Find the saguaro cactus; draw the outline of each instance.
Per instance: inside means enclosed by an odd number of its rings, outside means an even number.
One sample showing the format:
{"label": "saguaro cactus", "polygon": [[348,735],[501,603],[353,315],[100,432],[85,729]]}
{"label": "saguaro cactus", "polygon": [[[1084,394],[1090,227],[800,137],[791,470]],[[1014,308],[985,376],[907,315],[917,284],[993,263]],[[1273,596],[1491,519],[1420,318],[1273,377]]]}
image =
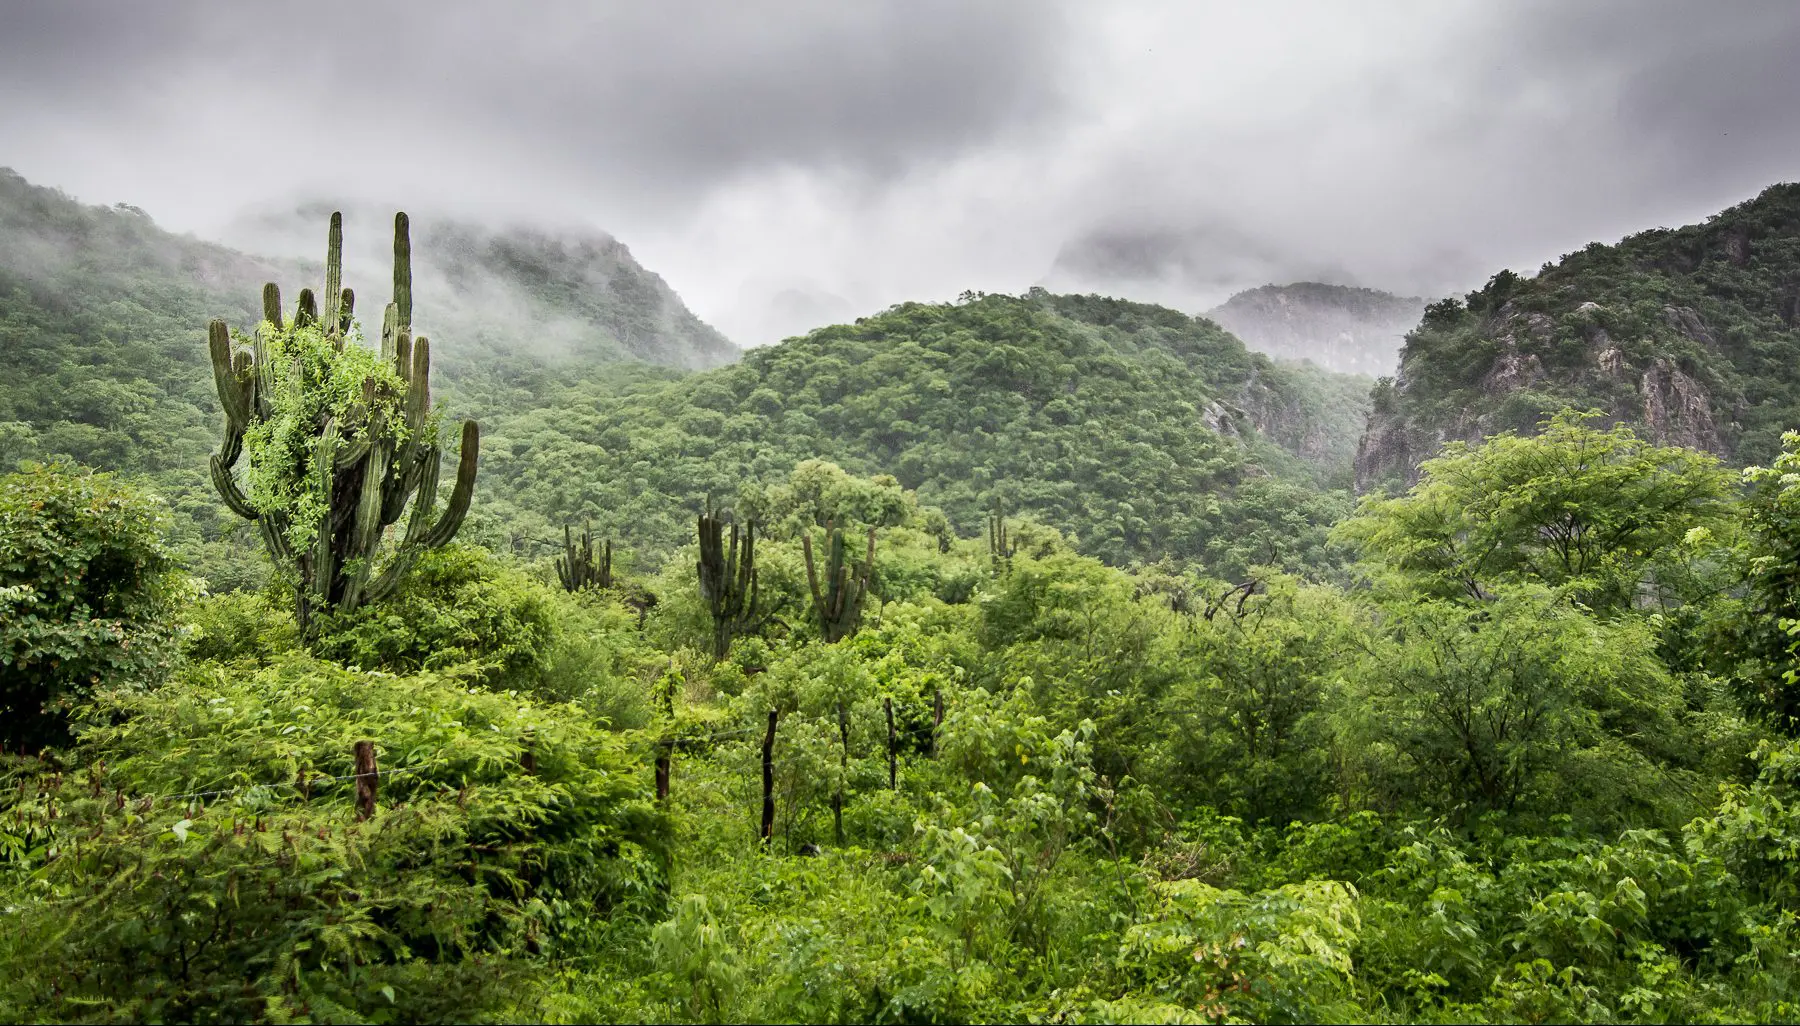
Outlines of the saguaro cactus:
{"label": "saguaro cactus", "polygon": [[802,535],[803,552],[814,611],[822,636],[827,643],[833,643],[854,633],[859,623],[872,572],[875,550],[875,527],[869,527],[867,534],[867,554],[859,576],[852,576],[852,568],[847,561],[842,530],[828,524],[826,529],[829,541],[825,582],[823,586],[816,568],[810,534]]}
{"label": "saguaro cactus", "polygon": [[613,585],[611,539],[606,539],[597,560],[590,525],[584,523],[584,529],[577,542],[570,527],[565,524],[565,556],[556,560],[556,568],[563,587],[571,593],[590,588],[610,589]]}
{"label": "saguaro cactus", "polygon": [[767,619],[760,608],[754,543],[755,522],[748,523],[742,537],[736,524],[731,524],[727,545],[723,521],[709,514],[702,514],[696,523],[701,556],[697,565],[700,591],[714,620],[713,659],[721,662],[728,653],[733,638],[759,630]]}
{"label": "saguaro cactus", "polygon": [[[249,347],[235,346],[225,321],[211,321],[208,340],[215,382],[225,416],[224,444],[212,460],[212,480],[229,509],[257,523],[269,554],[292,579],[298,620],[309,643],[317,637],[317,611],[348,610],[383,599],[399,585],[423,550],[448,544],[460,528],[473,494],[480,436],[476,423],[464,421],[454,487],[442,511],[438,503],[441,454],[437,421],[429,407],[430,346],[426,337],[413,338],[409,225],[405,213],[395,214],[393,300],[384,311],[380,355],[352,341],[354,293],[342,285],[342,217],[331,214],[323,317],[311,289],[301,290],[294,319],[284,322],[278,285],[263,286],[263,318]],[[377,558],[387,531],[410,507],[407,523],[384,560]],[[248,452],[248,495],[232,471]]]}

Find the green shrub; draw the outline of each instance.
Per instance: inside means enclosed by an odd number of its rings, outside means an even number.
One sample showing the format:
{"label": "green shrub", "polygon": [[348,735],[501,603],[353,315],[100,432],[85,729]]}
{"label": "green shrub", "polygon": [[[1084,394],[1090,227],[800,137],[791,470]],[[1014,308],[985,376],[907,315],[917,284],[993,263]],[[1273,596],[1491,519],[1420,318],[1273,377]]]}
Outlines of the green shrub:
{"label": "green shrub", "polygon": [[[293,656],[251,674],[198,665],[157,691],[125,695],[100,710],[115,724],[87,730],[70,756],[71,772],[26,777],[8,792],[0,836],[38,838],[29,848],[14,845],[8,929],[0,942],[0,1019],[66,1021],[428,1021],[506,1018],[529,994],[545,957],[564,956],[613,924],[659,915],[665,870],[660,819],[641,799],[648,777],[622,737],[588,726],[576,708],[536,705],[432,673],[400,678]],[[352,744],[373,739],[382,769],[376,813],[364,822],[355,813]]]}
{"label": "green shrub", "polygon": [[421,554],[408,580],[388,600],[345,612],[321,612],[316,654],[349,665],[405,672],[474,663],[484,666],[489,683],[516,680],[539,668],[543,648],[552,631],[553,595],[548,587],[481,548],[454,544]]}
{"label": "green shrub", "polygon": [[0,743],[40,746],[66,742],[71,710],[100,686],[139,686],[155,681],[171,664],[174,631],[170,615],[186,586],[163,542],[162,504],[106,476],[66,465],[28,464],[21,472],[0,477]]}

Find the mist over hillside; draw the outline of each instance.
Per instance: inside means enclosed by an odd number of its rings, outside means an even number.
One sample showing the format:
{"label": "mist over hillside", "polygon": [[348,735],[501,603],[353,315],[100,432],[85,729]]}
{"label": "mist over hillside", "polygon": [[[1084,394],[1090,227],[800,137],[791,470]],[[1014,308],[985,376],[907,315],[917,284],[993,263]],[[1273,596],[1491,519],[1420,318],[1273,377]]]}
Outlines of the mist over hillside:
{"label": "mist over hillside", "polygon": [[[683,369],[703,369],[736,360],[740,350],[716,330],[695,317],[660,276],[638,264],[624,244],[600,230],[522,225],[495,227],[409,210],[415,240],[415,285],[423,327],[446,343],[441,349],[451,367],[490,357],[522,357],[549,361],[638,359]],[[322,273],[323,225],[334,206],[316,201],[287,210],[241,215],[227,230],[226,237],[255,252],[283,254],[314,277]],[[360,204],[345,211],[346,279],[384,286],[389,267],[393,209]]]}
{"label": "mist over hillside", "polygon": [[1286,285],[1268,285],[1242,292],[1203,314],[1244,340],[1252,348],[1275,357],[1295,360],[1308,359],[1331,370],[1377,377],[1393,373],[1405,335],[1417,325],[1427,301],[1416,297],[1402,297],[1377,290],[1309,282]]}
{"label": "mist over hillside", "polygon": [[1137,0],[657,0],[653,2],[58,0],[1,6],[0,208],[0,1023],[1800,1023],[1800,184],[1800,92],[1800,2],[1666,0]]}

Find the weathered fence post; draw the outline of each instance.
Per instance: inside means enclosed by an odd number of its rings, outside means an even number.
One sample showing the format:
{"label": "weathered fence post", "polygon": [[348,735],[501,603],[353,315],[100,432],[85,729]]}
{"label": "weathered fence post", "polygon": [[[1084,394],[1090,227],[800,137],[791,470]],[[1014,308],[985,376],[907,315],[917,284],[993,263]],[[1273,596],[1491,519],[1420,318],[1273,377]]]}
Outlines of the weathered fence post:
{"label": "weathered fence post", "polygon": [[887,731],[887,748],[890,783],[890,790],[897,789],[897,740],[892,699],[888,696],[884,701]]}
{"label": "weathered fence post", "polygon": [[930,755],[934,759],[937,755],[940,730],[945,714],[945,708],[941,689],[934,689],[933,706],[933,725],[930,742]]}
{"label": "weathered fence post", "polygon": [[847,774],[847,766],[849,735],[849,723],[847,705],[841,701],[837,706],[838,722],[840,734],[840,771],[832,801],[835,843],[841,846],[843,842],[843,830],[842,813],[844,798],[844,785]]}
{"label": "weathered fence post", "polygon": [[658,743],[658,752],[655,762],[655,780],[657,799],[661,802],[666,802],[669,796],[674,742],[670,738],[665,738]]}
{"label": "weathered fence post", "polygon": [[772,756],[776,733],[778,714],[774,709],[768,713],[767,729],[762,748],[763,795],[760,836],[764,846],[771,844],[775,814],[773,761]]}
{"label": "weathered fence post", "polygon": [[378,780],[378,771],[373,741],[364,740],[355,743],[354,748],[356,783],[357,821],[365,820],[371,817],[375,809]]}

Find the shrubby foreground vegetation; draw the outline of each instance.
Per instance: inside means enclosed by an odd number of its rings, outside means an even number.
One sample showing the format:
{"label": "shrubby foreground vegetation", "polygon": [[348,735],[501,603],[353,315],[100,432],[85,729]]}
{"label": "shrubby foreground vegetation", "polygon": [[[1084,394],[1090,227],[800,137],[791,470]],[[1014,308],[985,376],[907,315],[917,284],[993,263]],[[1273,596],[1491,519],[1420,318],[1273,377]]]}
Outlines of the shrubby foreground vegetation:
{"label": "shrubby foreground vegetation", "polygon": [[[67,462],[26,462],[0,486],[0,1021],[1641,1021],[1792,1022],[1800,1013],[1800,433],[1749,472],[1569,409],[1536,427],[1446,448],[1404,493],[1349,502],[1330,473],[1214,396],[1278,398],[1298,377],[1250,387],[1271,369],[1204,322],[1133,304],[1036,294],[907,307],[650,390],[560,395],[566,419],[526,410],[488,434],[464,427],[451,489],[424,339],[412,338],[405,219],[379,348],[360,342],[336,260],[289,317],[272,285],[250,333],[217,322],[209,339],[225,429],[212,474],[223,507],[254,526],[263,551],[183,548],[167,503],[148,485]],[[501,503],[471,506],[477,444],[499,453]],[[560,552],[509,539],[513,514],[570,527]],[[610,526],[637,522],[615,565]]]}
{"label": "shrubby foreground vegetation", "polygon": [[[43,612],[6,620],[7,739],[0,1014],[15,1020],[547,1020],[1790,1021],[1799,1005],[1800,743],[1795,742],[1792,548],[1800,537],[1800,440],[1744,483],[1703,454],[1656,446],[1568,415],[1534,438],[1506,436],[1440,457],[1408,495],[1367,501],[1335,534],[1360,557],[1350,589],[1262,566],[1240,581],[1099,564],[1046,525],[1008,520],[1004,547],[945,534],[938,514],[892,483],[809,462],[760,495],[757,573],[769,618],[713,661],[713,620],[696,584],[692,542],[655,576],[567,593],[549,569],[457,543],[425,555],[396,597],[334,617],[308,652],[282,592],[193,595],[156,537],[157,501],[75,467],[33,467],[0,485],[0,570],[8,602]],[[853,634],[827,645],[813,611],[799,538],[825,522],[879,538],[867,604]],[[373,815],[358,818],[352,747],[375,740],[382,772]],[[761,840],[761,741],[774,710],[772,836]],[[27,707],[72,732],[67,742],[20,735]],[[669,797],[657,800],[651,763],[671,759]],[[40,538],[60,539],[61,563],[35,561]]]}

